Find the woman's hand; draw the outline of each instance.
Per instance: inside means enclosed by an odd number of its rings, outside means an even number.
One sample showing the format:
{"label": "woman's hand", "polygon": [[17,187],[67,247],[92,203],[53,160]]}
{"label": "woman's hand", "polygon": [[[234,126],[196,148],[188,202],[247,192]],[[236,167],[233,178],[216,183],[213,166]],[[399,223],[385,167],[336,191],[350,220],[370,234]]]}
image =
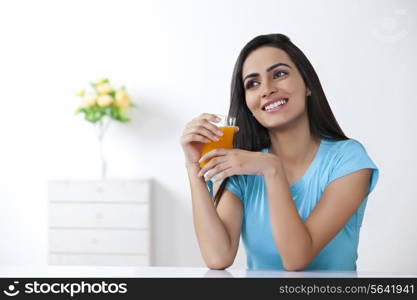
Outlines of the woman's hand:
{"label": "woman's hand", "polygon": [[252,174],[255,175],[264,176],[267,172],[272,171],[281,170],[281,162],[278,156],[269,153],[255,152],[239,149],[215,149],[205,154],[200,160],[200,162],[211,159],[199,172],[198,176],[204,176],[206,173],[205,180],[215,179],[215,181],[220,181],[225,178],[234,175]]}
{"label": "woman's hand", "polygon": [[218,141],[222,133],[220,129],[210,122],[219,122],[220,120],[216,115],[204,113],[199,116],[195,118],[187,124],[180,139],[181,145],[185,154],[186,164],[194,164],[198,165],[198,160],[200,159],[203,143],[207,143],[211,141]]}

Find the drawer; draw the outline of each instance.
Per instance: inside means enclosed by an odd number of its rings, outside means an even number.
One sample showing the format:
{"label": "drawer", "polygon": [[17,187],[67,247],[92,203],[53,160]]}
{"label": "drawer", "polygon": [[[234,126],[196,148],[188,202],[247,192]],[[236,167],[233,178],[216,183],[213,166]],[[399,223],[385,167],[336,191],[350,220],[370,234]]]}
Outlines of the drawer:
{"label": "drawer", "polygon": [[67,227],[108,228],[149,229],[149,203],[125,204],[101,203],[83,203],[55,202],[53,203],[49,203],[49,227]]}
{"label": "drawer", "polygon": [[49,229],[49,252],[56,254],[74,254],[78,253],[91,254],[117,254],[121,255],[125,254],[134,255],[149,255],[149,232],[146,230],[107,230],[65,229]]}
{"label": "drawer", "polygon": [[81,202],[144,202],[148,202],[150,195],[150,180],[108,180],[104,181],[48,181],[48,200],[55,202],[62,201],[66,202],[70,201]]}
{"label": "drawer", "polygon": [[84,265],[107,266],[150,266],[150,260],[149,256],[143,255],[101,255],[79,254],[49,254],[49,265]]}

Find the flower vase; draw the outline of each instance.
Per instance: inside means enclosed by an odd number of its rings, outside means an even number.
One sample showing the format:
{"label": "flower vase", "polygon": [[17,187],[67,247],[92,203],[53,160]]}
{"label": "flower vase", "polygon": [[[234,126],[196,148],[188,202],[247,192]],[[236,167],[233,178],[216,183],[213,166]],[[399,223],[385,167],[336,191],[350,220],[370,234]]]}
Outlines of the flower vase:
{"label": "flower vase", "polygon": [[110,125],[111,119],[108,119],[106,123],[105,121],[104,123],[103,118],[95,124],[97,124],[97,135],[99,144],[99,148],[101,165],[101,175],[100,177],[102,181],[106,180],[107,178],[107,163],[104,154],[104,150],[103,143],[104,135]]}

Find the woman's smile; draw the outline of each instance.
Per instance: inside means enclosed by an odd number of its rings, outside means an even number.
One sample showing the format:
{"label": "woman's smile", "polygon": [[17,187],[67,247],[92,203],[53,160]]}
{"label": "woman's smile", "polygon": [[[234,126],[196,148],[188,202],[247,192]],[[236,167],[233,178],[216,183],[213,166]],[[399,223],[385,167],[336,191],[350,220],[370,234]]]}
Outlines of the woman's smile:
{"label": "woman's smile", "polygon": [[289,100],[288,98],[277,98],[275,99],[267,102],[262,106],[262,110],[269,114],[272,113],[277,112],[283,109],[285,109],[284,108]]}

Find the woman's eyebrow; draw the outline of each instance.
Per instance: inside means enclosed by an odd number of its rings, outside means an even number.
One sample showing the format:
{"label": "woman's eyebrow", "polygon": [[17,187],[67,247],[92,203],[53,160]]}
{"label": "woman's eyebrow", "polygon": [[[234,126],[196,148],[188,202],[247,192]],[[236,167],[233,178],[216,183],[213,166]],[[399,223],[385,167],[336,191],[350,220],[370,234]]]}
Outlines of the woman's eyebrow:
{"label": "woman's eyebrow", "polygon": [[[285,66],[291,69],[291,68],[288,64],[282,63],[277,63],[271,66],[266,69],[266,72],[270,72],[271,71],[277,67],[281,66]],[[243,80],[244,81],[248,78],[255,77],[259,75],[259,73],[251,73],[247,75],[246,75]]]}

